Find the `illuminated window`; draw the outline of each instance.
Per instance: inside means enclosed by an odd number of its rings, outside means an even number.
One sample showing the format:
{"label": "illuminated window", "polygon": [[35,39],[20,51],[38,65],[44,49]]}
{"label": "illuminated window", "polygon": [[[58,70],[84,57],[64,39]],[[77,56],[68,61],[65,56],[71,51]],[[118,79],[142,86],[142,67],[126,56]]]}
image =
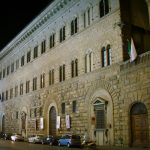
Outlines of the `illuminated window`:
{"label": "illuminated window", "polygon": [[107,45],[107,47],[102,47],[101,53],[102,63],[102,67],[104,67],[108,66],[112,64],[112,51],[110,45]]}

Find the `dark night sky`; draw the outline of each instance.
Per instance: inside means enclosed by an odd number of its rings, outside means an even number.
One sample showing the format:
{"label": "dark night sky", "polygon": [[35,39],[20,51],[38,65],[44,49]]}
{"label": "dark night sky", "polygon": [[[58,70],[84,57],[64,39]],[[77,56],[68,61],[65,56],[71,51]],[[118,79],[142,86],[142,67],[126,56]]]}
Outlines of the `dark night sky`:
{"label": "dark night sky", "polygon": [[0,3],[0,50],[2,50],[17,34],[21,31],[37,16],[54,0],[5,0]]}

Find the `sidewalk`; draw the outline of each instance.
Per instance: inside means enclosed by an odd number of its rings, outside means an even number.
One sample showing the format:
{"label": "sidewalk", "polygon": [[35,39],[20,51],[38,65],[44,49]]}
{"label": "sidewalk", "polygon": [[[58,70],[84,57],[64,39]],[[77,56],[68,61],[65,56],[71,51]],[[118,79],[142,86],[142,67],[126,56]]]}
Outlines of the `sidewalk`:
{"label": "sidewalk", "polygon": [[149,150],[150,148],[148,147],[127,147],[113,146],[95,146],[97,147],[92,147],[90,148],[88,147],[84,149],[91,150]]}

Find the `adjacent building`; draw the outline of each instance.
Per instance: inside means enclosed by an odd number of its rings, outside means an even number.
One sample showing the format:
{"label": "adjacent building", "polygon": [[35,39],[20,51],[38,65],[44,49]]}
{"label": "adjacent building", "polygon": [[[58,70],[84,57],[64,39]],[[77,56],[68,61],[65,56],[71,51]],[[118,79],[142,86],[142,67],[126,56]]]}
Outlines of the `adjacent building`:
{"label": "adjacent building", "polygon": [[[4,47],[0,53],[0,130],[4,132],[19,133],[26,137],[35,134],[44,134],[61,135],[67,133],[72,133],[81,135],[88,134],[91,140],[96,140],[97,145],[148,146],[150,142],[150,41],[150,1],[148,0],[88,0],[55,0],[25,28],[9,43]],[[138,55],[135,60],[130,62],[128,51],[128,44],[132,38]]]}

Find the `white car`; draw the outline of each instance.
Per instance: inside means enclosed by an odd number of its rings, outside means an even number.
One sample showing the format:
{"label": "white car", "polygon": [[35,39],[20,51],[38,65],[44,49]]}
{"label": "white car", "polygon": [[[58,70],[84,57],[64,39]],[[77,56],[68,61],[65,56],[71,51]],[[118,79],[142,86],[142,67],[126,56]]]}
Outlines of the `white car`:
{"label": "white car", "polygon": [[24,137],[20,134],[15,133],[15,134],[12,135],[11,138],[12,141],[24,141]]}
{"label": "white car", "polygon": [[42,135],[33,135],[34,136],[30,136],[28,139],[28,142],[31,143],[42,143],[42,140],[44,136]]}

